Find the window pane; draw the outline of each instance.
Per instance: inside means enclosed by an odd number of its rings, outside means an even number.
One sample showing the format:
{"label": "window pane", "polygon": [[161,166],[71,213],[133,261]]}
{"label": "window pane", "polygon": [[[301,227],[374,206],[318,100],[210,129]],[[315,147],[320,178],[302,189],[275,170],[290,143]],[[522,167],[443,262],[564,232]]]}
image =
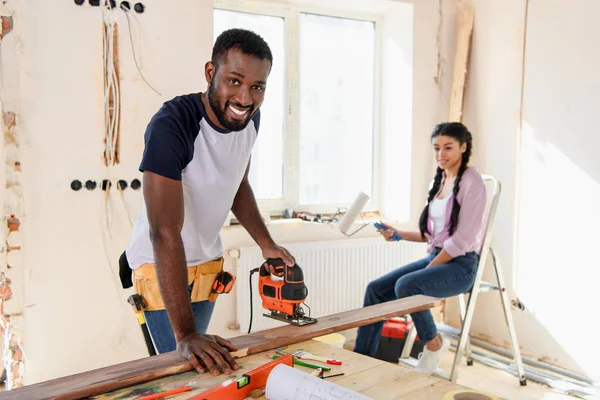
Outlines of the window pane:
{"label": "window pane", "polygon": [[300,147],[299,151],[300,201],[302,205],[350,203],[361,190],[371,196],[373,191],[374,83],[375,23],[310,14],[300,14]]}
{"label": "window pane", "polygon": [[283,144],[285,97],[285,78],[284,23],[283,18],[214,9],[214,39],[222,32],[231,28],[241,28],[251,30],[260,35],[268,44],[273,55],[273,66],[267,84],[267,88],[264,101],[261,107],[261,119],[258,137],[253,151],[249,179],[257,199],[277,199],[283,197]]}

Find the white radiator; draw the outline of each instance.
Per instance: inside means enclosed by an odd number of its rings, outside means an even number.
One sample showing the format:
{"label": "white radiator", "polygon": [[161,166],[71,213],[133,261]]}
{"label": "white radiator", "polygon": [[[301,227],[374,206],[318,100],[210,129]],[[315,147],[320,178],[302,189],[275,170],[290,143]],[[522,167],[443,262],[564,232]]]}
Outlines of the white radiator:
{"label": "white radiator", "polygon": [[[308,291],[308,296],[305,303],[310,307],[311,316],[318,317],[362,307],[365,288],[369,282],[396,268],[426,256],[426,248],[424,244],[407,242],[392,243],[386,242],[380,238],[372,239],[350,239],[338,241],[308,242],[283,245],[294,255],[298,265],[302,268]],[[237,266],[237,319],[242,333],[247,333],[250,319],[249,275],[251,270],[260,266],[265,261],[258,247],[239,248],[239,258]],[[252,289],[253,313],[252,332],[283,325],[283,323],[263,316],[263,310],[258,290],[258,272],[252,275]]]}

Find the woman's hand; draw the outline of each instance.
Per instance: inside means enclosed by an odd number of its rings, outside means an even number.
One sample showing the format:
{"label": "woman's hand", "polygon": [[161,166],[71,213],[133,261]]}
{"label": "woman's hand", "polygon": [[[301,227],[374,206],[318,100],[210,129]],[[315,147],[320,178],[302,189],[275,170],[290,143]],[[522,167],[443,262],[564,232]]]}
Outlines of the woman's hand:
{"label": "woman's hand", "polygon": [[427,266],[426,268],[431,268],[436,266],[439,265],[445,264],[449,262],[453,259],[453,257],[449,255],[445,249],[443,249]]}
{"label": "woman's hand", "polygon": [[395,235],[397,236],[395,237],[401,237],[400,232],[391,226],[382,222],[379,222],[379,224],[386,228],[384,229],[377,229],[377,233],[378,232],[384,237],[386,241],[397,241],[397,239],[391,237]]}

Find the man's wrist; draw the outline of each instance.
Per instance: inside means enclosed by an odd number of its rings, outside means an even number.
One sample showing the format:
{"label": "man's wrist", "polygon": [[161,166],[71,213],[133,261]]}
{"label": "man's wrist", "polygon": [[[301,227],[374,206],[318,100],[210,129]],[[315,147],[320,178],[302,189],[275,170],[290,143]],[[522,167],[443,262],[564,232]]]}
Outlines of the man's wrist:
{"label": "man's wrist", "polygon": [[183,327],[184,328],[179,329],[175,329],[173,330],[176,341],[177,342],[181,341],[185,337],[193,335],[197,333],[196,328],[194,324],[190,325],[192,326],[188,325]]}
{"label": "man's wrist", "polygon": [[197,333],[195,330],[190,330],[192,331],[187,331],[179,333],[176,333],[174,334],[176,342],[179,342],[185,338],[194,334]]}
{"label": "man's wrist", "polygon": [[277,247],[276,243],[272,240],[273,239],[269,237],[265,239],[260,241],[257,243],[260,248],[262,251],[273,248]]}

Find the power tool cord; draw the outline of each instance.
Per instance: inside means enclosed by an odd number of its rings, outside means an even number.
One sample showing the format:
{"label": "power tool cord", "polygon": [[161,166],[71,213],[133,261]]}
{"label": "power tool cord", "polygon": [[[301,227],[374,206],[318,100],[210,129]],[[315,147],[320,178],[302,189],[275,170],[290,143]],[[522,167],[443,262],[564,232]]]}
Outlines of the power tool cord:
{"label": "power tool cord", "polygon": [[252,275],[260,270],[258,269],[260,268],[256,268],[250,271],[249,280],[249,284],[250,292],[249,290],[250,296],[250,321],[248,331],[247,333],[249,334],[251,330],[253,317],[252,293],[253,295],[252,288]]}

